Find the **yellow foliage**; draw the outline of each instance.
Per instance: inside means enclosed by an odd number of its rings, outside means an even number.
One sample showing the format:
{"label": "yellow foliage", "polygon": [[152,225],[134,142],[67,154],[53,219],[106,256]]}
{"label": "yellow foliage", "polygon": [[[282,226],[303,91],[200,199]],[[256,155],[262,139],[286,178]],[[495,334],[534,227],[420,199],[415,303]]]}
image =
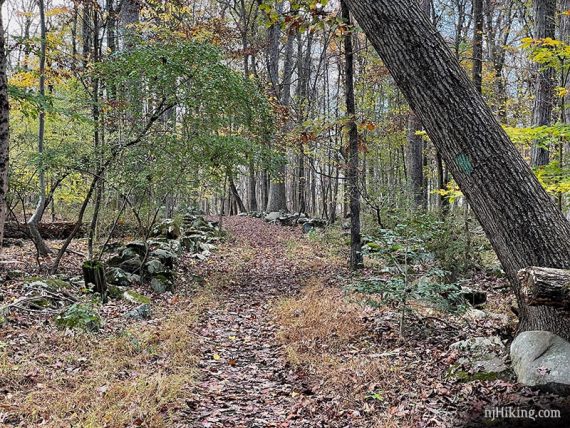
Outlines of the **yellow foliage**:
{"label": "yellow foliage", "polygon": [[555,89],[557,97],[564,97],[568,94],[568,90],[564,87],[556,87]]}
{"label": "yellow foliage", "polygon": [[31,71],[22,71],[16,73],[9,78],[9,85],[20,88],[25,89],[33,88],[38,86],[38,78],[37,74]]}

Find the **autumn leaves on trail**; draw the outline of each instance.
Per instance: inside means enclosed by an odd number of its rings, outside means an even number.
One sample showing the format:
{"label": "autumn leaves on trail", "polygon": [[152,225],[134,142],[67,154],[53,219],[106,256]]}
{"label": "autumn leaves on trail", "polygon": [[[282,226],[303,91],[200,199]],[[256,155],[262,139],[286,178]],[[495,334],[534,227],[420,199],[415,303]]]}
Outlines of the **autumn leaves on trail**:
{"label": "autumn leaves on trail", "polygon": [[[333,230],[303,236],[298,228],[284,227],[245,217],[223,219],[230,238],[211,259],[196,265],[192,272],[203,280],[205,289],[213,296],[196,325],[198,373],[183,407],[176,417],[176,426],[209,427],[385,427],[462,426],[479,423],[488,402],[551,406],[557,397],[540,395],[503,379],[474,380],[465,382],[447,374],[462,355],[449,347],[460,339],[499,333],[506,326],[494,319],[469,320],[461,316],[450,316],[447,324],[441,324],[436,317],[413,316],[408,321],[406,338],[399,336],[399,314],[397,309],[384,304],[375,308],[366,303],[367,297],[349,291],[346,286],[357,280],[345,268],[349,250],[339,242],[348,238]],[[501,294],[491,292],[491,302],[497,309],[509,304]],[[490,290],[497,285],[492,279],[478,278],[478,282]],[[369,275],[373,272],[365,271],[358,275]]]}
{"label": "autumn leaves on trail", "polygon": [[309,246],[299,245],[294,252],[287,246],[302,239],[299,229],[282,228],[247,218],[228,219],[226,224],[233,238],[226,251],[217,254],[200,268],[220,299],[205,313],[199,327],[201,379],[195,389],[193,398],[188,401],[187,418],[197,426],[236,426],[251,427],[288,426],[294,419],[296,426],[314,426],[310,419],[297,415],[300,394],[310,392],[286,361],[283,348],[277,340],[278,330],[272,310],[280,298],[296,294],[308,280],[319,274],[325,280],[338,266],[327,266],[326,261],[313,253]]}

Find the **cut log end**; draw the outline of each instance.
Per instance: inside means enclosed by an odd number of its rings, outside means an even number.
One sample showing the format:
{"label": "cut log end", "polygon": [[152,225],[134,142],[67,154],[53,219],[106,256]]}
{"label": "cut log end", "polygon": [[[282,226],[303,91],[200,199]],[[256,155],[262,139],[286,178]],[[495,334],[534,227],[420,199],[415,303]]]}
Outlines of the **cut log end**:
{"label": "cut log end", "polygon": [[529,267],[519,271],[518,274],[522,292],[529,305],[533,306],[537,306],[541,305],[561,308],[567,311],[570,311],[570,270],[539,267]]}

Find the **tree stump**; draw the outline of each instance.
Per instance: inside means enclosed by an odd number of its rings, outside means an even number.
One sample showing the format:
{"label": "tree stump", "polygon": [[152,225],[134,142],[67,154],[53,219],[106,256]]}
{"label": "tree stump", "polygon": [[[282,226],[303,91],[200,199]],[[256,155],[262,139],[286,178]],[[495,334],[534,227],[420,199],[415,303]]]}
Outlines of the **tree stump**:
{"label": "tree stump", "polygon": [[99,261],[88,260],[84,262],[82,267],[85,285],[93,284],[93,291],[100,294],[102,302],[106,304],[107,298],[107,285],[105,275],[104,265]]}

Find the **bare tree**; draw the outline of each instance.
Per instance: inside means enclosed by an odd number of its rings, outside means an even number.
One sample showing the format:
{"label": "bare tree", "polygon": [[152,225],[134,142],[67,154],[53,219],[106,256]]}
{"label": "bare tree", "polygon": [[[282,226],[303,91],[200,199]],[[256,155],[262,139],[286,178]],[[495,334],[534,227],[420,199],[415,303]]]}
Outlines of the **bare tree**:
{"label": "bare tree", "polygon": [[5,0],[0,0],[0,251],[1,253],[3,243],[5,222],[7,214],[7,203],[6,199],[8,186],[9,141],[9,114],[8,87],[6,71],[7,61],[2,10]]}
{"label": "bare tree", "polygon": [[[45,123],[45,108],[42,103],[39,108],[38,145],[38,151],[39,163],[38,167],[39,189],[38,201],[35,210],[27,224],[33,241],[40,256],[45,256],[52,252],[43,239],[38,229],[38,225],[45,209],[46,203],[46,191],[45,168],[43,157],[44,151]],[[39,0],[38,4],[40,13],[40,29],[41,43],[39,61],[39,97],[45,98],[46,62],[46,53],[47,35],[45,9],[45,4],[44,0]]]}

